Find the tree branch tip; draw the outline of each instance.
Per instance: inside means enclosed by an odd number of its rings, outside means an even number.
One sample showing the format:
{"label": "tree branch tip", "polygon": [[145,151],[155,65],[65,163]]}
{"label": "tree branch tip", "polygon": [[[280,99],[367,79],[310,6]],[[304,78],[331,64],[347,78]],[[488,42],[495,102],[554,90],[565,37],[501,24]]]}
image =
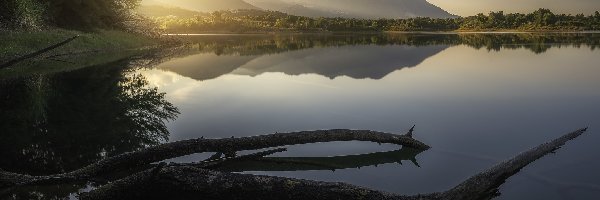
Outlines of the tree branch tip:
{"label": "tree branch tip", "polygon": [[414,124],[404,136],[412,138],[413,137],[413,133],[415,129],[416,124],[415,126]]}

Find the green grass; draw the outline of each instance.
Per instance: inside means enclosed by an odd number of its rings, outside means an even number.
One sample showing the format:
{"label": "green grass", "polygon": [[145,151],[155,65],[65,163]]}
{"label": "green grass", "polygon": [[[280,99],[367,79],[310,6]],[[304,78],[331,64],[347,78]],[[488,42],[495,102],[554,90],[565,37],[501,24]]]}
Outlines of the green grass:
{"label": "green grass", "polygon": [[[93,32],[87,32],[59,29],[32,32],[16,31],[0,32],[0,63],[4,63],[14,58],[34,52],[65,40],[76,35],[81,36],[71,42],[35,58],[27,60],[5,69],[0,69],[0,77],[25,75],[33,73],[40,73],[45,74],[82,68],[88,66],[98,65],[128,58],[145,52],[150,47],[156,47],[161,44],[160,40],[150,38],[120,31],[101,30]],[[60,54],[74,54],[72,55],[62,56],[58,58],[67,62],[49,60],[44,58],[51,55],[58,55]],[[90,52],[94,53],[76,54],[82,52]]]}
{"label": "green grass", "polygon": [[52,30],[37,31],[33,32],[17,31],[0,32],[0,41],[2,41],[2,45],[0,45],[0,60],[7,60],[22,55],[28,54],[65,40],[66,39],[74,36],[79,35],[80,37],[69,43],[52,51],[50,54],[57,54],[73,52],[80,52],[94,50],[127,50],[151,46],[160,44],[159,42],[150,38],[120,31],[110,31],[102,30],[94,32],[86,32],[58,29],[50,29]]}

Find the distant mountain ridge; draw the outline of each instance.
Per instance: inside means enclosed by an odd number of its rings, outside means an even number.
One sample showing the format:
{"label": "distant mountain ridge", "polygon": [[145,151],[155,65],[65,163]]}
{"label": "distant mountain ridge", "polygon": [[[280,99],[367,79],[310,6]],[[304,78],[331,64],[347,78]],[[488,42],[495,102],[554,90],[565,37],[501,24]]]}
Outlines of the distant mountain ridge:
{"label": "distant mountain ridge", "polygon": [[245,0],[252,4],[265,9],[279,11],[294,15],[314,17],[334,17],[363,18],[373,19],[380,18],[403,18],[420,17],[447,18],[458,17],[424,0]]}
{"label": "distant mountain ridge", "polygon": [[166,0],[144,0],[143,4],[165,4],[201,12],[211,12],[221,10],[234,10],[245,9],[268,10],[278,11],[293,15],[312,17],[337,17],[374,19],[379,18],[404,18],[419,17],[448,18],[457,17],[434,5],[424,0],[178,0],[174,1]]}
{"label": "distant mountain ridge", "polygon": [[250,9],[254,9],[261,10],[261,8],[257,7],[242,0],[175,0],[177,1],[169,0],[144,0],[143,4],[153,3],[166,4],[186,9],[191,10],[202,12],[212,12],[222,10],[229,10]]}
{"label": "distant mountain ridge", "polygon": [[173,16],[185,18],[193,17],[198,16],[205,16],[209,14],[201,12],[185,9],[178,7],[164,5],[156,4],[154,5],[143,5],[137,8],[136,11],[141,14],[148,17],[158,17]]}
{"label": "distant mountain ridge", "polygon": [[339,17],[343,15],[334,11],[323,10],[316,8],[311,8],[301,4],[291,3],[286,2],[279,0],[245,0],[248,2],[256,6],[266,10],[278,11],[292,15],[312,17]]}

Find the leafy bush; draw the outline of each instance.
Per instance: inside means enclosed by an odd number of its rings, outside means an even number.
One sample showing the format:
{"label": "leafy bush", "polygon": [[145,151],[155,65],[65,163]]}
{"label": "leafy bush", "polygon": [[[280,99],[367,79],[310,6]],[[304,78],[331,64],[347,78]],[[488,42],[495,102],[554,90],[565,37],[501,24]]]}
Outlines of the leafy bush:
{"label": "leafy bush", "polygon": [[44,7],[38,0],[4,0],[3,4],[0,8],[0,28],[18,28],[33,29],[37,29],[41,27],[43,23]]}
{"label": "leafy bush", "polygon": [[23,28],[27,29],[40,27],[41,25],[46,24],[67,28],[85,29],[92,28],[122,28],[134,15],[132,11],[142,0],[40,0],[5,0],[0,7],[0,22],[4,28]]}

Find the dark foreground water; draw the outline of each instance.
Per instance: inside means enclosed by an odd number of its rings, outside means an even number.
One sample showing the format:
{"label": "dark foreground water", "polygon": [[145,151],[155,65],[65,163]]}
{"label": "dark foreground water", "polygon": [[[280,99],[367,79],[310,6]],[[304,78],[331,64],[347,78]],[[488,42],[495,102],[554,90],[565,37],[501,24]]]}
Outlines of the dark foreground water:
{"label": "dark foreground water", "polygon": [[[0,81],[0,168],[24,173],[45,174],[71,170],[108,156],[163,142],[202,137],[215,138],[248,136],[289,131],[342,128],[404,133],[416,123],[415,137],[431,146],[430,150],[419,153],[393,145],[381,145],[362,142],[340,142],[294,146],[273,157],[301,157],[307,161],[328,163],[319,167],[268,165],[231,166],[233,171],[327,181],[340,181],[381,190],[405,194],[427,193],[447,190],[471,176],[529,148],[576,129],[590,126],[590,133],[570,143],[553,155],[547,156],[527,167],[500,188],[500,199],[600,199],[600,133],[600,65],[600,34],[467,34],[463,35],[393,34],[388,35],[288,35],[190,36],[193,45],[168,60],[152,63],[125,61],[58,74],[13,77]],[[72,193],[94,186],[72,185],[20,189],[9,196],[75,197]],[[211,154],[200,154],[169,160],[177,162],[200,161]]]}

